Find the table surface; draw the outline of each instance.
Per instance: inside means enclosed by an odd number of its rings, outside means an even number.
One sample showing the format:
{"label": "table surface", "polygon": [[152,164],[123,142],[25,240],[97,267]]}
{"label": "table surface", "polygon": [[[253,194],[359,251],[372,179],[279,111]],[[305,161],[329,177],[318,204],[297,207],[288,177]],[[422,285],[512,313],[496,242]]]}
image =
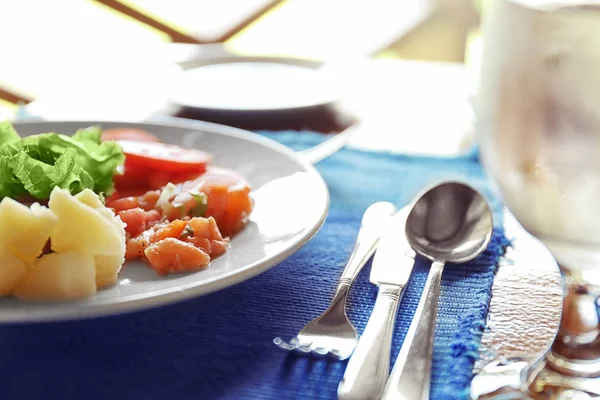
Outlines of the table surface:
{"label": "table surface", "polygon": [[[469,151],[474,143],[473,121],[469,100],[475,84],[474,75],[462,65],[456,64],[390,60],[361,60],[346,64],[337,77],[348,83],[342,100],[333,108],[325,108],[283,117],[262,118],[262,122],[219,118],[217,122],[249,129],[309,129],[324,132],[338,132],[357,120],[361,122],[361,127],[348,146],[364,149],[383,150],[402,153],[453,156]],[[509,250],[499,268],[495,280],[487,327],[482,339],[480,358],[474,367],[476,371],[487,361],[498,356],[509,356],[546,350],[555,335],[560,317],[562,292],[558,267],[544,247],[525,232],[508,212],[505,221],[507,235],[514,240],[514,248]],[[112,94],[92,96],[94,104],[81,103],[76,93],[86,89],[73,87],[55,94],[49,93],[27,107],[28,111],[49,117],[61,115],[52,110],[69,110],[70,118],[83,119],[91,117],[120,119],[124,117],[133,119],[166,114],[193,118],[198,116],[181,110],[162,106],[160,84],[153,89],[128,93],[128,110],[111,105]],[[115,85],[128,79],[126,75],[111,77]],[[92,105],[96,114],[88,115]],[[154,76],[145,79],[156,81],[158,77]],[[144,78],[137,77],[137,82],[143,82]],[[129,84],[121,87],[136,88]]]}

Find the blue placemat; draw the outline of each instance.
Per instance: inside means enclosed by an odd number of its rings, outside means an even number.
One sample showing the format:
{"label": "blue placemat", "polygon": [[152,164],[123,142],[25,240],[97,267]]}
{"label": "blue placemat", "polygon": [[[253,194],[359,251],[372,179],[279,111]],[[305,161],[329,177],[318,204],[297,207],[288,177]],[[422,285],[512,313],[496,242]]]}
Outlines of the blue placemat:
{"label": "blue placemat", "polygon": [[[291,337],[308,321],[323,311],[329,302],[338,278],[352,248],[363,212],[373,201],[387,200],[402,206],[425,185],[446,178],[465,180],[481,190],[490,200],[495,211],[496,221],[500,221],[501,203],[493,196],[477,159],[471,156],[453,159],[401,156],[344,149],[317,166],[329,185],[332,200],[330,214],[323,228],[308,245],[280,265],[257,277],[229,289],[190,301],[158,309],[96,320],[38,325],[0,326],[0,395],[2,399],[187,399],[334,399],[346,362],[313,359],[291,355],[275,347],[271,342],[274,336]],[[432,398],[465,398],[485,321],[496,262],[507,244],[501,229],[497,227],[493,242],[485,253],[469,265],[446,269],[444,273],[434,356]],[[427,265],[421,261],[417,265],[400,307],[394,339],[392,358],[396,356],[409,325],[427,275]],[[348,313],[360,332],[364,329],[376,295],[376,288],[368,282],[368,268],[364,269],[352,290]],[[296,149],[306,148],[324,139],[319,133],[264,133]]]}

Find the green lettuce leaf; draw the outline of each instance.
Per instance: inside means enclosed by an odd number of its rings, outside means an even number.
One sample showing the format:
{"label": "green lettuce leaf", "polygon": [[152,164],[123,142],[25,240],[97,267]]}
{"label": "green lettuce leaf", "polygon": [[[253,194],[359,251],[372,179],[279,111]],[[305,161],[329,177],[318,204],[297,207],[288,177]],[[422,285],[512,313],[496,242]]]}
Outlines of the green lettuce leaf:
{"label": "green lettuce leaf", "polygon": [[57,162],[58,158],[70,149],[76,151],[75,164],[90,175],[94,183],[92,188],[95,192],[110,195],[113,190],[113,177],[118,166],[124,162],[125,156],[118,144],[112,141],[100,142],[101,130],[79,130],[73,137],[55,133],[49,133],[27,137],[22,140],[24,149],[36,159],[49,164]]}
{"label": "green lettuce leaf", "polygon": [[17,178],[13,172],[12,167],[11,157],[0,155],[0,196],[2,197],[9,196],[14,197],[18,197],[23,195],[27,193],[21,181]]}
{"label": "green lettuce leaf", "polygon": [[9,144],[20,141],[21,139],[20,137],[14,129],[12,125],[9,121],[0,121],[0,147],[5,146],[3,145]]}
{"label": "green lettuce leaf", "polygon": [[26,137],[22,139],[9,133],[13,127],[8,128],[1,124],[0,129],[0,197],[17,197],[28,193],[38,199],[46,199],[54,187],[59,186],[75,194],[87,188],[106,195],[112,194],[114,187],[113,178],[119,165],[123,164],[125,156],[119,145],[113,141],[101,142],[102,130],[98,127],[91,127],[77,131],[72,137],[58,133],[51,132]]}
{"label": "green lettuce leaf", "polygon": [[[12,168],[13,162],[13,156],[14,156],[22,151],[22,147],[20,141],[9,143],[3,142],[0,146],[0,197],[10,196],[13,197],[17,197],[27,193],[22,183],[15,175]],[[7,139],[10,136],[6,135],[3,139]],[[2,132],[7,132],[6,130]]]}
{"label": "green lettuce leaf", "polygon": [[44,199],[49,198],[51,191],[57,186],[64,189],[68,189],[72,193],[78,193],[87,188],[92,189],[94,182],[90,175],[76,164],[77,152],[73,149],[67,149],[64,153],[57,158],[53,165],[48,164],[32,157],[24,151],[19,153],[12,158],[13,170],[14,174],[22,183],[26,191],[33,196],[40,199]]}
{"label": "green lettuce leaf", "polygon": [[80,129],[75,132],[72,137],[75,140],[81,142],[91,142],[91,144],[96,144],[100,142],[102,133],[102,129],[98,126],[92,126],[86,128]]}

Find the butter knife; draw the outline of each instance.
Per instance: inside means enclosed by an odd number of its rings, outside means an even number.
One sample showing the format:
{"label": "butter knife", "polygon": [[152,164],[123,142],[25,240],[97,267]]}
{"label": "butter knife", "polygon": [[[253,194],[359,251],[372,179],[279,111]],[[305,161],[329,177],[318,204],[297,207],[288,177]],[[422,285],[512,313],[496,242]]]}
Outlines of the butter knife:
{"label": "butter knife", "polygon": [[379,287],[375,304],[364,331],[352,356],[349,361],[343,378],[338,387],[338,398],[342,400],[367,400],[380,398],[389,375],[391,346],[398,306],[403,290],[409,279],[413,268],[415,255],[408,242],[405,235],[405,226],[410,207],[406,205],[390,220],[382,235],[371,266],[370,281]]}

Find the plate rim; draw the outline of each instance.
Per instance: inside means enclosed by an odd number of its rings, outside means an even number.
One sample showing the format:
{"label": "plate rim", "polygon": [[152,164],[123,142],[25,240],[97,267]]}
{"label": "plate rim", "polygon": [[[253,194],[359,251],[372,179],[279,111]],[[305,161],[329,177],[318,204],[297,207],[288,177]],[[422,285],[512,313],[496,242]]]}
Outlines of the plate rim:
{"label": "plate rim", "polygon": [[[318,70],[322,67],[327,66],[326,62],[313,59],[277,56],[273,55],[250,55],[228,54],[222,54],[211,57],[194,59],[179,63],[181,67],[180,76],[182,77],[188,72],[205,66],[248,62],[292,65],[314,70]],[[199,112],[249,114],[269,112],[290,112],[294,111],[299,112],[305,110],[323,107],[330,106],[341,100],[341,95],[339,91],[334,94],[321,101],[286,107],[248,108],[203,107],[183,102],[177,101],[175,96],[169,95],[166,100],[169,104],[189,110],[194,110]]]}
{"label": "plate rim", "polygon": [[19,126],[52,123],[78,123],[91,125],[105,123],[110,123],[127,125],[154,124],[203,131],[211,134],[222,135],[253,142],[280,153],[298,163],[314,178],[318,180],[326,200],[318,220],[292,241],[282,250],[275,255],[246,265],[241,268],[218,277],[214,277],[198,285],[191,283],[168,289],[163,289],[151,295],[147,294],[132,295],[125,301],[116,301],[112,298],[89,303],[89,299],[66,302],[46,302],[41,309],[19,309],[9,312],[0,311],[0,324],[59,322],[107,317],[157,308],[196,298],[219,291],[243,282],[273,268],[305,246],[318,232],[326,221],[330,207],[330,194],[324,179],[314,166],[303,159],[290,148],[271,139],[245,130],[215,123],[174,117],[161,116],[148,118],[141,120],[83,119],[55,120],[37,119],[12,121],[18,133]]}

